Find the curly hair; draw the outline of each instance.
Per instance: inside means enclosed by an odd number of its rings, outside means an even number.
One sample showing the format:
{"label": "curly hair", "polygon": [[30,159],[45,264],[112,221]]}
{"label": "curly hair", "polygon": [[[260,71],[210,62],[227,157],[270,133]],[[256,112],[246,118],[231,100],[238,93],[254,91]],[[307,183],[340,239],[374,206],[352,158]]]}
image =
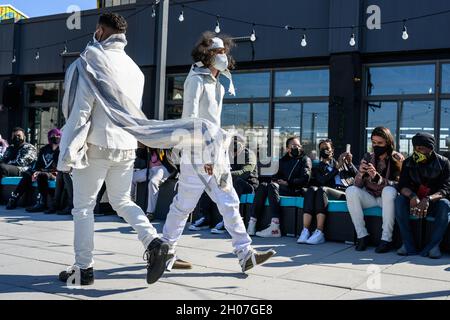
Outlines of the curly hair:
{"label": "curly hair", "polygon": [[212,65],[215,54],[214,50],[208,50],[212,43],[212,39],[215,37],[222,39],[225,48],[225,52],[228,58],[228,69],[235,69],[235,60],[230,54],[231,49],[235,46],[234,42],[231,37],[224,35],[217,35],[213,32],[209,31],[205,31],[201,36],[199,40],[196,45],[192,51],[191,55],[195,63],[196,62],[201,61],[206,67],[210,67]]}
{"label": "curly hair", "polygon": [[112,28],[114,30],[119,33],[125,33],[127,29],[127,22],[124,17],[116,13],[103,13],[99,18],[98,23],[105,26]]}

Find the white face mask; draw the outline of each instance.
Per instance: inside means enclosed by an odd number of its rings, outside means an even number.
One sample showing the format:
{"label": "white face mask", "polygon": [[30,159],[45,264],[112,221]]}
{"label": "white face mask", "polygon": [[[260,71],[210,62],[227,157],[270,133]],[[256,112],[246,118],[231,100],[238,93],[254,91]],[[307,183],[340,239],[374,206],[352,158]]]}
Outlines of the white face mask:
{"label": "white face mask", "polygon": [[226,54],[217,54],[214,59],[213,66],[216,69],[220,71],[223,71],[227,69],[228,67],[228,59]]}

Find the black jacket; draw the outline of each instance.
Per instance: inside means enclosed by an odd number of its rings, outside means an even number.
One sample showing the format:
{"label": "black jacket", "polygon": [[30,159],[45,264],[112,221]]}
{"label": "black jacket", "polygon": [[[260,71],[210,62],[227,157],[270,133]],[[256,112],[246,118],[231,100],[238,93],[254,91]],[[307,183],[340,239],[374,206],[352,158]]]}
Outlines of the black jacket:
{"label": "black jacket", "polygon": [[281,179],[287,181],[289,186],[291,190],[296,191],[308,186],[311,177],[312,163],[309,157],[305,155],[303,155],[297,158],[292,158],[289,154],[285,154],[279,161],[279,168],[277,174],[272,177],[273,180]]}
{"label": "black jacket", "polygon": [[421,184],[430,188],[430,195],[439,192],[443,194],[444,198],[450,198],[450,161],[445,157],[433,152],[429,161],[424,164],[418,164],[413,161],[412,157],[407,158],[404,162],[403,165],[398,186],[400,192],[404,188],[408,188],[417,193]]}
{"label": "black jacket", "polygon": [[47,144],[39,150],[38,156],[36,161],[30,170],[32,172],[40,171],[45,172],[57,172],[57,166],[59,154],[59,147],[53,150],[51,145]]}
{"label": "black jacket", "polygon": [[169,160],[171,151],[169,150],[156,149],[148,148],[137,148],[136,153],[137,158],[135,162],[135,168],[146,169],[149,164],[151,158],[151,154],[154,150],[157,152],[159,159],[164,167],[167,169],[170,174],[170,178],[176,175],[178,171],[177,167],[173,163],[170,159]]}
{"label": "black jacket", "polygon": [[323,161],[321,161],[317,167],[313,169],[313,176],[312,180],[315,181],[311,184],[318,186],[324,186],[332,188],[336,188],[335,179],[336,175],[339,175],[345,187],[352,185],[355,177],[357,173],[357,168],[352,164],[350,165],[344,164],[340,171],[337,167],[338,162],[334,159],[332,159],[330,165],[332,167],[333,167],[332,171],[327,170],[328,164]]}

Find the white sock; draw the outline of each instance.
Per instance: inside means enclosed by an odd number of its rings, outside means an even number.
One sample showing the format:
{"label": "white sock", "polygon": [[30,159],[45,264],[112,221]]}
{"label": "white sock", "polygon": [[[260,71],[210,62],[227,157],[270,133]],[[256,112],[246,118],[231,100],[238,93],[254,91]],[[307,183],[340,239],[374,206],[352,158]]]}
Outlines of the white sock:
{"label": "white sock", "polygon": [[279,219],[277,218],[272,218],[271,221],[272,224],[279,224]]}

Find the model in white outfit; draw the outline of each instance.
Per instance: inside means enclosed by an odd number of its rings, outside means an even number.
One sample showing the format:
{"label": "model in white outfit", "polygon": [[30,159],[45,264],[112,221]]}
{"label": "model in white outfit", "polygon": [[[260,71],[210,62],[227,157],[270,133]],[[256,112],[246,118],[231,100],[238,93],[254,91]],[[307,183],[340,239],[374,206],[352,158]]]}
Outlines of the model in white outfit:
{"label": "model in white outfit", "polygon": [[[225,227],[231,236],[234,252],[239,258],[243,272],[250,267],[245,265],[251,256],[254,265],[264,262],[255,261],[256,252],[251,248],[251,239],[247,233],[239,211],[239,199],[236,192],[232,186],[231,174],[228,175],[227,185],[232,187],[227,190],[222,189],[218,184],[216,179],[205,171],[204,164],[192,163],[191,154],[183,153],[181,159],[178,192],[171,205],[163,230],[163,239],[171,245],[171,251],[174,255],[176,245],[182,234],[189,215],[194,209],[204,191],[205,191],[216,204],[224,220]],[[198,62],[193,65],[184,85],[184,97],[182,118],[205,118],[220,127],[220,122],[224,92],[224,88],[219,81],[213,74],[211,69],[204,66],[202,62]],[[226,54],[216,54],[214,68],[231,78],[227,69],[228,63]],[[222,39],[216,37],[211,39],[211,45],[210,50],[219,49],[225,49]],[[276,252],[270,251],[265,253],[264,261]],[[232,81],[229,93],[233,93]]]}

